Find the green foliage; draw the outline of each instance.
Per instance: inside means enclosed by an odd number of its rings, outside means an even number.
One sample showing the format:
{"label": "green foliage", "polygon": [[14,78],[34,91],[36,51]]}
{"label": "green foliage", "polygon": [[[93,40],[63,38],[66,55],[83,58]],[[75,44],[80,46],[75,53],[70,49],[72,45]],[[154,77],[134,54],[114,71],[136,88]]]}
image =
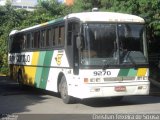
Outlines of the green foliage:
{"label": "green foliage", "polygon": [[71,9],[63,4],[58,3],[56,0],[49,0],[43,1],[39,0],[39,5],[38,5],[36,10],[31,12],[32,11],[27,11],[23,9],[19,9],[17,10],[13,8],[9,2],[5,5],[7,6],[0,6],[0,24],[1,22],[0,29],[0,72],[3,73],[8,73],[7,57],[8,51],[7,52],[8,38],[9,40],[8,36],[11,31],[15,29],[21,29],[38,24],[43,23],[48,21],[65,15],[69,13],[70,13]]}
{"label": "green foliage", "polygon": [[[148,33],[149,35],[147,36],[160,36],[160,1],[158,0],[75,0],[75,4],[72,9],[77,12],[86,11],[92,11],[90,10],[94,7],[98,7],[100,10],[101,11],[108,11],[119,12],[132,14],[137,15],[142,17],[146,20],[147,26],[149,32]],[[153,39],[152,37],[151,39]]]}

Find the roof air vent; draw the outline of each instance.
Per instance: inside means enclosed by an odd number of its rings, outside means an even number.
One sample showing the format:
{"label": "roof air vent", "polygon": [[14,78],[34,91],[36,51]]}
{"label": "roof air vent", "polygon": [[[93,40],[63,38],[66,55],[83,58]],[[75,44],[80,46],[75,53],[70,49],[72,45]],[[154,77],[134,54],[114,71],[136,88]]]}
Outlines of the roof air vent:
{"label": "roof air vent", "polygon": [[100,10],[98,8],[94,8],[93,7],[92,12],[96,12]]}

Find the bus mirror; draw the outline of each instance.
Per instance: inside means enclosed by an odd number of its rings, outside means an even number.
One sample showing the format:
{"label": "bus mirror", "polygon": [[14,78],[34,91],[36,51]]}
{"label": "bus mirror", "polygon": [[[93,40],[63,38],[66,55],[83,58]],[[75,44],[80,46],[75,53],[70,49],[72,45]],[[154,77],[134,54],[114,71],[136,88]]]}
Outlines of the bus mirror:
{"label": "bus mirror", "polygon": [[76,41],[77,48],[80,48],[81,46],[81,37],[79,36],[77,36]]}

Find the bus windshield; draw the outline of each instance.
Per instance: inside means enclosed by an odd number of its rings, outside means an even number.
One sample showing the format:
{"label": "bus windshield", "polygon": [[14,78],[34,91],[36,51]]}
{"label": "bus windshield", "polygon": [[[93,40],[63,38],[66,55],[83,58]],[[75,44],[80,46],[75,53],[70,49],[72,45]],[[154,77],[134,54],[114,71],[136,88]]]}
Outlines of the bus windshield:
{"label": "bus windshield", "polygon": [[89,23],[83,25],[83,39],[81,53],[81,64],[84,65],[105,65],[109,66],[114,65],[138,65],[147,64],[147,61],[145,57],[143,52],[144,48],[143,39],[144,35],[144,25],[141,24],[129,23]]}

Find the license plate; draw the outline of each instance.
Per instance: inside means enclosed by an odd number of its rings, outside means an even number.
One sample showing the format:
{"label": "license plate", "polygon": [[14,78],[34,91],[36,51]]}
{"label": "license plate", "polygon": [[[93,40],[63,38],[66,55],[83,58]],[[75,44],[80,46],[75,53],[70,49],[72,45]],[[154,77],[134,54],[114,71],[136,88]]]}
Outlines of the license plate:
{"label": "license plate", "polygon": [[126,91],[126,86],[115,86],[115,91],[119,92]]}

